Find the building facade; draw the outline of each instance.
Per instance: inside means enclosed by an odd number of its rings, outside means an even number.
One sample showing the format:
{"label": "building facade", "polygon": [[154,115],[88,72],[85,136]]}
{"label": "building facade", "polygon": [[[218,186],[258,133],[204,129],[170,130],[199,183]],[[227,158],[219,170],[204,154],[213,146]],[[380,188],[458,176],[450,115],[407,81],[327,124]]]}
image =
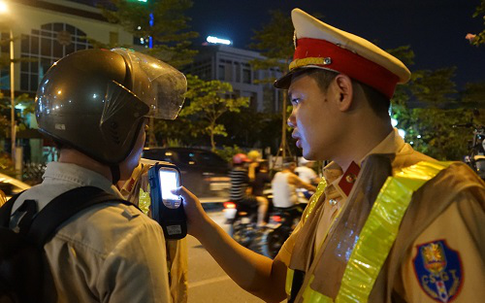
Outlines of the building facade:
{"label": "building facade", "polygon": [[281,77],[281,72],[276,69],[262,70],[257,70],[252,67],[251,62],[256,59],[265,59],[257,52],[251,51],[223,45],[205,45],[198,48],[199,53],[195,58],[193,63],[184,69],[185,72],[195,75],[204,80],[219,80],[232,84],[234,96],[239,97],[250,97],[250,107],[256,111],[263,112],[281,112],[282,100],[282,92],[274,88],[269,80]]}
{"label": "building facade", "polygon": [[[2,41],[8,38],[11,29],[15,38],[14,53],[14,58],[22,58],[21,64],[15,64],[15,91],[19,93],[35,93],[38,87],[38,83],[50,66],[56,61],[66,55],[75,51],[84,49],[91,48],[90,39],[109,44],[129,45],[133,44],[133,36],[123,30],[120,26],[106,22],[99,9],[86,5],[64,0],[16,0],[8,2],[9,8],[8,15],[2,16],[0,23]],[[10,90],[10,83],[9,66],[0,70],[0,90]],[[3,45],[1,56],[9,56],[8,45]]]}
{"label": "building facade", "polygon": [[[125,31],[118,25],[110,23],[102,16],[100,9],[91,6],[63,0],[11,0],[6,2],[8,6],[8,12],[0,17],[0,29],[1,41],[8,41],[1,44],[0,58],[4,64],[10,56],[9,37],[11,31],[14,38],[14,58],[21,60],[14,64],[14,84],[16,97],[26,94],[33,100],[40,81],[52,64],[66,55],[75,51],[92,48],[92,41],[98,41],[104,44],[115,45],[133,45],[133,36]],[[52,148],[45,144],[36,131],[17,131],[17,147],[23,149],[23,160],[36,163],[41,163],[52,160],[55,155]],[[5,97],[10,96],[10,67],[7,63],[0,66],[0,89]],[[25,118],[32,128],[36,128],[36,124],[33,114]],[[2,144],[3,149],[9,149],[10,144]],[[11,138],[7,138],[4,142],[9,142]],[[23,110],[17,107],[16,111]]]}

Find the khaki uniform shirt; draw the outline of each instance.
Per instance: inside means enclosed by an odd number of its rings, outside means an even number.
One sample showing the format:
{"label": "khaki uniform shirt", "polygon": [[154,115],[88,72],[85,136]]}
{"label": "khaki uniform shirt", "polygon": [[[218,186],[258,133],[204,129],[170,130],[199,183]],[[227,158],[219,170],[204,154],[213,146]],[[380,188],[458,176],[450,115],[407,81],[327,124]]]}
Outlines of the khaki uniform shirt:
{"label": "khaki uniform shirt", "polygon": [[[105,203],[88,208],[80,212],[65,223],[51,240],[44,246],[48,264],[52,274],[54,287],[57,293],[56,302],[82,303],[97,302],[172,302],[169,288],[164,235],[160,226],[134,207],[118,203]],[[104,177],[94,172],[72,164],[54,162],[47,165],[43,183],[31,188],[19,197],[14,206],[13,211],[26,199],[36,200],[40,209],[57,196],[73,188],[84,186],[95,186],[118,197],[123,198],[118,190]],[[45,299],[38,302],[52,302]]]}
{"label": "khaki uniform shirt", "polygon": [[[481,298],[485,297],[485,290],[481,285],[485,285],[485,235],[484,228],[485,216],[483,206],[483,201],[477,201],[475,195],[470,195],[465,192],[454,202],[418,236],[412,245],[415,249],[406,256],[394,285],[394,289],[399,296],[407,302],[446,302],[451,299],[456,299],[456,302],[479,302]],[[332,162],[325,168],[323,173],[327,186],[321,197],[324,201],[323,210],[318,221],[318,227],[314,232],[313,257],[318,251],[336,217],[345,204],[347,199],[345,191],[338,185],[343,174],[342,170],[337,164]],[[431,255],[430,260],[442,253],[449,257],[451,262],[459,263],[451,266],[454,271],[445,273],[448,282],[439,292],[439,286],[427,272],[423,267],[434,265],[429,262],[425,265],[426,261],[424,256],[426,252]],[[404,155],[412,150],[411,146],[405,144],[395,130],[367,155],[381,153],[381,154],[392,153]],[[289,266],[291,256],[299,232],[305,220],[302,220],[290,237],[284,244],[277,257]],[[312,259],[305,261],[308,269]],[[452,290],[454,284],[457,288]],[[461,268],[457,272],[456,267]]]}
{"label": "khaki uniform shirt", "polygon": [[[171,297],[173,302],[183,303],[187,302],[188,284],[188,257],[187,238],[177,240],[172,240],[166,241],[167,257],[167,262],[169,277],[169,284]],[[134,171],[130,179],[125,182],[124,183],[120,191],[123,196],[129,201],[140,207],[139,208],[150,216],[149,208],[151,204],[148,171],[151,165],[140,164]]]}

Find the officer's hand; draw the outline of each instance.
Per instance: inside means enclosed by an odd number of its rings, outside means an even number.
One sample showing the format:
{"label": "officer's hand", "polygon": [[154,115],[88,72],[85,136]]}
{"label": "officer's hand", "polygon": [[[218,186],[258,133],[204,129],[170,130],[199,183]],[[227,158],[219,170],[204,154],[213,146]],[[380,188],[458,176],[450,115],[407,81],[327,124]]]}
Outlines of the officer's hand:
{"label": "officer's hand", "polygon": [[185,212],[187,219],[187,223],[188,233],[196,237],[198,232],[202,231],[201,224],[208,221],[208,217],[203,209],[201,204],[198,198],[186,188],[182,186],[172,191],[176,195],[180,195],[183,199],[183,204]]}

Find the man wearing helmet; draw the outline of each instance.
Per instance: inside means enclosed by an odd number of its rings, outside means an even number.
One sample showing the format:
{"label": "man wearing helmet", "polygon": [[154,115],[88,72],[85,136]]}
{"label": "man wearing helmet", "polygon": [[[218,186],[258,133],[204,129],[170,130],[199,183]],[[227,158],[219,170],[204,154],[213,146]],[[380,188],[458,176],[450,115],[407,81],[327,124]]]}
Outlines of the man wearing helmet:
{"label": "man wearing helmet", "polygon": [[[186,89],[185,76],[174,68],[156,59],[136,52],[123,49],[112,50],[86,50],[73,53],[55,63],[41,81],[36,98],[36,115],[40,131],[56,142],[60,151],[59,162],[48,163],[43,182],[20,195],[12,210],[11,225],[17,224],[22,213],[16,210],[26,199],[36,200],[39,211],[54,198],[72,189],[84,186],[96,187],[118,198],[123,198],[114,185],[120,180],[128,179],[139,162],[145,141],[146,117],[175,119],[182,106]],[[113,202],[95,205],[80,212],[65,223],[45,246],[46,260],[52,275],[52,283],[48,286],[45,298],[39,298],[39,302],[171,302],[168,279],[164,234],[160,226],[133,206]]]}
{"label": "man wearing helmet", "polygon": [[247,198],[247,192],[249,184],[249,180],[248,171],[246,166],[250,161],[247,156],[243,153],[238,153],[233,156],[233,162],[232,160],[233,167],[229,174],[231,184],[230,191],[230,200],[237,203],[241,202]]}

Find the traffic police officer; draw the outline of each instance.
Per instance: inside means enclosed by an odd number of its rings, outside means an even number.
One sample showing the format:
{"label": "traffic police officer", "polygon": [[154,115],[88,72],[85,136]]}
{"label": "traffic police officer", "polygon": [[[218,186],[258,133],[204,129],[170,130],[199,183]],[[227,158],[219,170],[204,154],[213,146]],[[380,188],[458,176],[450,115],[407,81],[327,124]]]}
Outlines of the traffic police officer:
{"label": "traffic police officer", "polygon": [[294,129],[293,135],[306,160],[333,160],[324,170],[324,177],[306,209],[300,224],[283,246],[274,261],[251,253],[230,241],[202,212],[195,198],[185,190],[179,190],[188,199],[197,203],[188,203],[189,229],[193,233],[240,286],[267,301],[279,302],[287,295],[289,302],[476,302],[485,296],[485,267],[484,263],[485,241],[483,226],[485,219],[485,189],[483,181],[462,163],[440,162],[415,151],[401,139],[396,130],[392,128],[388,110],[396,85],[410,80],[410,72],[401,61],[364,39],[331,26],[296,8],[291,14],[295,30],[295,54],[290,66],[290,72],[275,83],[277,88],[287,88],[293,107],[288,123]]}

